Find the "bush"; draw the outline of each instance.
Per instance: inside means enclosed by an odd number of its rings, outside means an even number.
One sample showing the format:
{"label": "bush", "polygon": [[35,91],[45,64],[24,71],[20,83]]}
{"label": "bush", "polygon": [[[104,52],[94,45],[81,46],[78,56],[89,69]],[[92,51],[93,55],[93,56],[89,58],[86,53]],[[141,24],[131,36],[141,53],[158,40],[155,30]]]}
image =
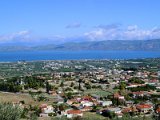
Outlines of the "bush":
{"label": "bush", "polygon": [[12,104],[6,103],[4,104],[0,104],[0,120],[19,120],[21,116],[22,110],[17,106],[13,106]]}

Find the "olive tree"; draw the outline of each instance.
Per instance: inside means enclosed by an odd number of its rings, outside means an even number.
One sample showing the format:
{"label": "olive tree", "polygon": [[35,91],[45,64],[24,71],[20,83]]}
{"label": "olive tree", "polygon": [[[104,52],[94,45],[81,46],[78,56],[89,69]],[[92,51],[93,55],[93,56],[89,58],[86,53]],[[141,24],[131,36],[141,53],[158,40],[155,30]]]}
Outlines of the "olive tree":
{"label": "olive tree", "polygon": [[3,103],[5,104],[0,104],[0,120],[19,120],[21,116],[22,111],[20,107],[16,106],[13,105],[8,103]]}

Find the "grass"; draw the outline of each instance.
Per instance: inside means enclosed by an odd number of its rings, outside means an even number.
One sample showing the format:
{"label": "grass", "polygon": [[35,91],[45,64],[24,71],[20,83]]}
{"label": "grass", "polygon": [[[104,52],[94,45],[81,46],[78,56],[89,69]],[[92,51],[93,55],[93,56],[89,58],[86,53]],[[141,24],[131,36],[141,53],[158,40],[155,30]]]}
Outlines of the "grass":
{"label": "grass", "polygon": [[25,105],[39,105],[45,103],[50,104],[54,101],[41,101],[43,102],[34,101],[32,97],[28,94],[24,94],[20,93],[21,94],[12,93],[4,92],[0,92],[0,103],[11,102],[15,102],[24,101],[25,103]]}
{"label": "grass", "polygon": [[[82,117],[82,120],[110,120],[109,119],[98,114],[96,114],[95,112],[83,112],[83,117]],[[67,119],[66,117],[63,118],[63,117],[62,118],[53,117],[51,120],[74,120],[74,119]],[[41,119],[39,118],[39,120],[50,120],[46,118],[43,118]],[[75,120],[76,120],[76,119]],[[78,119],[77,120],[78,120]]]}
{"label": "grass", "polygon": [[90,94],[94,95],[92,94],[97,95],[101,97],[105,97],[109,95],[111,95],[111,93],[110,92],[99,89],[89,89],[91,90],[87,90],[86,89],[85,94]]}
{"label": "grass", "polygon": [[97,114],[94,112],[84,112],[83,117],[85,120],[89,120],[87,119],[92,120],[109,120],[107,118],[102,116],[102,115]]}

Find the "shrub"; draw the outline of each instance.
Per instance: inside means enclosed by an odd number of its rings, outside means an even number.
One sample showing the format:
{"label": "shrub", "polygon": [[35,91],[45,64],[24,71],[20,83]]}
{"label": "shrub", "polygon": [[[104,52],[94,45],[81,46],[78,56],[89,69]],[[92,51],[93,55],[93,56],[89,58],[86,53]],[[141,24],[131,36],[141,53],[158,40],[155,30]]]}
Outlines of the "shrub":
{"label": "shrub", "polygon": [[17,106],[13,106],[12,104],[6,103],[4,104],[0,104],[0,120],[19,120],[21,116],[22,110],[23,109],[21,109]]}

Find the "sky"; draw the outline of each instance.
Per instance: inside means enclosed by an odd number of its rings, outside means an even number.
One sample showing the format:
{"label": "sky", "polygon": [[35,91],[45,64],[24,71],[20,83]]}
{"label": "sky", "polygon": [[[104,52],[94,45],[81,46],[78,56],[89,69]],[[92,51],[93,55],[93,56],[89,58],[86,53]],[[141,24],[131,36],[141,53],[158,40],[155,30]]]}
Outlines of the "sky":
{"label": "sky", "polygon": [[160,0],[0,0],[0,43],[14,42],[19,41],[32,41],[30,42],[40,41],[43,39],[52,41],[53,40],[58,40],[69,41],[70,39],[75,40],[84,39],[93,41],[98,40],[122,40],[120,39],[129,40],[133,40],[156,39],[160,38]]}

